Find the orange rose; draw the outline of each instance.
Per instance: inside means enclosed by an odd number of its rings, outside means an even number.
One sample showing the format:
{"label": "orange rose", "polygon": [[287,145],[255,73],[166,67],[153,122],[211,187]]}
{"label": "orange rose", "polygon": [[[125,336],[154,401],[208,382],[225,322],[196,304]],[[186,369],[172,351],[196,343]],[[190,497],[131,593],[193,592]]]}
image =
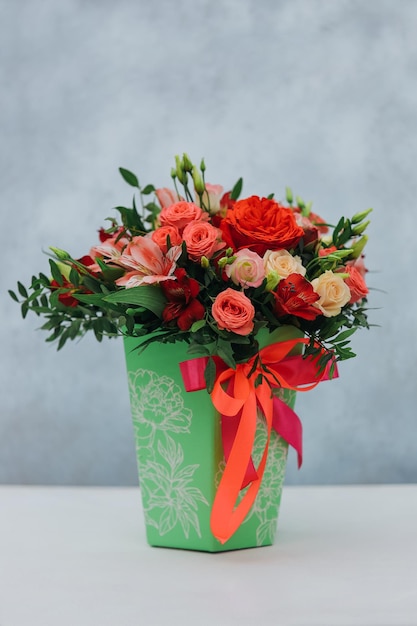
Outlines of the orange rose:
{"label": "orange rose", "polygon": [[236,250],[243,248],[248,248],[256,252],[261,256],[268,250],[290,249],[295,247],[304,234],[303,228],[299,227],[296,222],[292,210],[281,205],[272,199],[260,198],[256,196],[252,196],[236,202],[232,208],[228,210],[220,226],[223,233],[223,238],[229,246]]}
{"label": "orange rose", "polygon": [[151,237],[154,242],[158,245],[164,254],[166,254],[168,249],[167,243],[167,239],[169,236],[171,246],[176,246],[181,245],[182,239],[179,232],[177,228],[173,226],[161,226],[151,233]]}
{"label": "orange rose", "polygon": [[347,265],[343,270],[349,274],[349,277],[345,279],[345,282],[349,288],[351,295],[349,302],[350,305],[361,300],[368,294],[368,289],[364,279],[359,270],[353,265]]}
{"label": "orange rose", "polygon": [[255,314],[255,310],[249,298],[241,292],[235,290],[231,288],[227,289],[219,293],[212,306],[212,314],[220,330],[225,330],[233,332],[240,335],[247,335],[251,333],[254,327],[253,321]]}

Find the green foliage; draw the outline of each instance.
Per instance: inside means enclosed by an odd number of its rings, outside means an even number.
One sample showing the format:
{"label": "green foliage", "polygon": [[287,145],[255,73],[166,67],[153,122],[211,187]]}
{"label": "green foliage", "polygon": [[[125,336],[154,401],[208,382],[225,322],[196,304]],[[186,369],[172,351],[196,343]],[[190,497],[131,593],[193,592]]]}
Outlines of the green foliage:
{"label": "green foliage", "polygon": [[128,170],[120,167],[119,171],[125,181],[126,182],[131,186],[139,188],[139,182],[137,177],[135,174]]}
{"label": "green foliage", "polygon": [[237,200],[239,197],[241,193],[243,186],[243,179],[239,178],[237,182],[235,184],[231,192],[230,197],[233,200]]}

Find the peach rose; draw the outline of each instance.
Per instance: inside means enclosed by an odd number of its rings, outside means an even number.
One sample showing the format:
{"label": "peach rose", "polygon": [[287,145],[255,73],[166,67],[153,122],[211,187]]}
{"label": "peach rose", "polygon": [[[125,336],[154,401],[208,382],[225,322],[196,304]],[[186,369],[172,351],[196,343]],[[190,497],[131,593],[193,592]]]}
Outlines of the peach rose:
{"label": "peach rose", "polygon": [[182,234],[183,239],[186,245],[189,258],[193,261],[199,261],[204,256],[209,259],[218,251],[225,247],[226,244],[221,240],[221,231],[205,221],[193,221],[186,226]]}
{"label": "peach rose", "polygon": [[231,288],[227,288],[217,296],[212,306],[212,313],[213,317],[217,323],[220,330],[226,330],[241,335],[247,335],[251,333],[254,327],[253,321],[255,314],[255,310],[249,298],[244,294]]}
{"label": "peach rose", "polygon": [[364,279],[360,271],[353,265],[347,265],[344,269],[350,276],[344,280],[349,289],[351,294],[351,297],[348,304],[352,304],[361,300],[367,295],[369,291],[366,284]]}
{"label": "peach rose", "polygon": [[208,220],[209,216],[202,209],[192,202],[180,201],[173,204],[162,209],[159,215],[160,222],[162,226],[175,226],[180,232],[190,223],[196,221]]}
{"label": "peach rose", "polygon": [[349,302],[351,295],[349,288],[341,276],[329,270],[322,274],[317,278],[312,280],[311,284],[314,290],[319,296],[319,300],[313,304],[319,309],[325,317],[332,317],[338,315],[343,307]]}
{"label": "peach rose", "polygon": [[253,196],[237,201],[227,212],[220,225],[223,232],[223,238],[234,251],[244,248],[250,248],[262,256],[267,250],[290,249],[296,246],[305,233],[297,224],[292,210],[279,204],[275,200]]}
{"label": "peach rose", "polygon": [[164,254],[166,254],[168,249],[167,243],[167,239],[169,235],[171,246],[176,246],[181,245],[182,239],[180,234],[177,228],[173,226],[162,226],[151,233],[151,237],[154,242],[158,245]]}
{"label": "peach rose", "polygon": [[227,275],[236,285],[240,285],[244,288],[251,287],[257,287],[261,285],[265,277],[265,272],[262,258],[258,254],[247,249],[242,249],[236,253],[233,263],[225,266],[225,271]]}
{"label": "peach rose", "polygon": [[306,272],[306,268],[302,264],[300,256],[293,256],[286,250],[267,250],[263,258],[264,267],[267,275],[275,271],[281,278],[286,278],[290,275],[296,273],[305,276]]}

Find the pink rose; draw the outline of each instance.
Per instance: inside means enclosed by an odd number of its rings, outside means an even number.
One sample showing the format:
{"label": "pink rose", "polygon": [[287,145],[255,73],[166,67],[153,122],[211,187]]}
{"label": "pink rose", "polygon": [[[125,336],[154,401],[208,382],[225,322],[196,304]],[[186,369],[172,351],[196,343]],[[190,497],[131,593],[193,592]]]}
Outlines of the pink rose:
{"label": "pink rose", "polygon": [[238,251],[232,264],[226,265],[225,270],[227,275],[236,285],[240,285],[244,288],[251,287],[257,287],[261,285],[265,277],[265,272],[263,260],[257,253],[245,248]]}
{"label": "pink rose", "polygon": [[[206,191],[203,193],[202,200],[205,206],[208,208],[211,215],[218,213],[221,207],[221,201],[223,194],[224,188],[220,185],[214,185],[209,183],[205,183]],[[196,202],[200,202],[198,195]]]}
{"label": "pink rose", "polygon": [[225,247],[226,244],[221,240],[221,231],[213,226],[209,223],[202,221],[195,221],[188,224],[185,228],[182,234],[183,239],[186,245],[189,258],[193,261],[200,261],[203,256],[209,259],[218,251]]}
{"label": "pink rose", "polygon": [[359,270],[353,265],[347,265],[344,269],[349,275],[349,277],[345,279],[345,283],[349,288],[351,295],[349,302],[350,305],[361,300],[367,295],[369,291],[367,287],[364,279]]}
{"label": "pink rose", "polygon": [[166,188],[155,189],[155,193],[160,204],[162,208],[170,206],[176,203],[181,200],[181,199],[176,192],[170,189]]}
{"label": "pink rose", "polygon": [[233,332],[240,335],[247,335],[251,333],[254,327],[254,322],[255,310],[249,298],[244,294],[231,288],[227,288],[217,296],[212,306],[212,313],[213,317],[217,323],[220,330],[225,330]]}
{"label": "pink rose", "polygon": [[169,235],[171,246],[176,246],[181,245],[182,239],[180,234],[177,228],[173,226],[162,226],[151,233],[151,237],[154,242],[158,245],[163,253],[166,254],[168,249],[167,244],[167,238]]}
{"label": "pink rose", "polygon": [[173,204],[162,209],[159,216],[160,222],[162,226],[175,226],[180,232],[190,223],[196,221],[208,220],[209,218],[208,214],[195,204],[191,202],[181,201]]}

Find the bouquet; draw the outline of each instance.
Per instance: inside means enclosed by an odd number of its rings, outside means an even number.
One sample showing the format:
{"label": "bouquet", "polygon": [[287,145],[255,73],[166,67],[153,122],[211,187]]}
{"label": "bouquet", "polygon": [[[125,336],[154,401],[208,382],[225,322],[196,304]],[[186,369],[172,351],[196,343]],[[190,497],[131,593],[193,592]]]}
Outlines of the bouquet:
{"label": "bouquet", "polygon": [[17,292],[9,291],[11,298],[20,303],[23,318],[29,310],[45,319],[42,329],[50,333],[45,341],[56,342],[59,350],[67,342],[92,331],[99,342],[105,336],[127,335],[137,337],[141,350],[151,342],[187,342],[189,353],[208,357],[205,372],[207,390],[212,391],[215,374],[214,357],[219,357],[230,367],[246,362],[258,353],[258,332],[265,327],[270,333],[282,326],[295,326],[307,339],[303,357],[316,359],[319,371],[355,356],[350,345],[351,336],[360,327],[369,327],[366,310],[368,292],[363,250],[367,242],[368,209],[349,218],[341,217],[333,227],[287,187],[285,203],[275,198],[273,193],[266,197],[252,196],[240,199],[243,183],[241,178],[226,194],[222,186],[206,182],[204,160],[197,166],[185,155],[175,157],[175,167],[171,170],[172,188],[157,188],[150,184],[141,186],[136,175],[120,167],[121,176],[135,191],[131,207],[116,206],[118,216],[107,218],[107,224],[98,231],[98,240],[84,257],[74,258],[66,251],[51,246],[50,273],[33,276],[29,288],[19,282]]}
{"label": "bouquet", "polygon": [[[366,310],[368,292],[363,252],[367,241],[368,209],[349,218],[341,217],[333,227],[287,187],[285,203],[270,196],[240,198],[243,182],[240,178],[230,191],[205,181],[205,160],[197,167],[185,153],[171,170],[172,188],[141,186],[135,173],[120,167],[122,178],[136,190],[131,207],[117,206],[118,218],[107,218],[107,224],[98,231],[98,240],[83,258],[75,258],[62,249],[51,247],[50,274],[34,275],[28,289],[21,283],[11,297],[20,304],[23,317],[30,311],[46,319],[41,328],[49,332],[47,339],[62,348],[66,342],[92,331],[100,342],[104,336],[124,335],[132,411],[149,544],[212,551],[271,544],[278,514],[288,444],[296,450],[300,467],[302,456],[301,423],[292,409],[295,391],[306,391],[336,374],[336,362],[356,356],[349,345],[353,334],[359,327],[369,327]],[[147,367],[135,355],[154,342],[181,345],[149,350]],[[205,388],[211,396],[189,398]]]}

